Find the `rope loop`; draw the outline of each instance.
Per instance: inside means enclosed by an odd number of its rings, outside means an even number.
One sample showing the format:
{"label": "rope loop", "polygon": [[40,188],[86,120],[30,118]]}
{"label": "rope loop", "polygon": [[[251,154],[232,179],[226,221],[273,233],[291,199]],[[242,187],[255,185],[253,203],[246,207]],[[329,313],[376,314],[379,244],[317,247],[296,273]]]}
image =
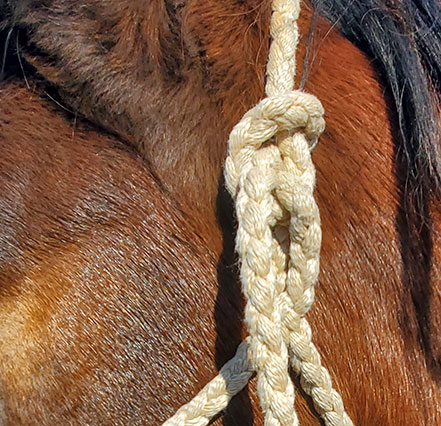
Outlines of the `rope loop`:
{"label": "rope loop", "polygon": [[[255,151],[259,149],[273,138],[279,135],[301,132],[306,138],[311,150],[316,146],[319,137],[325,129],[324,110],[321,103],[314,95],[295,90],[287,93],[265,98],[245,114],[242,119],[232,130],[229,140],[229,155],[225,164],[226,174],[226,184],[229,191],[234,197],[237,193],[240,170],[245,174],[244,170],[249,167]],[[288,155],[289,147],[281,151]]]}
{"label": "rope loop", "polygon": [[225,184],[235,202],[237,222],[236,248],[240,261],[240,277],[246,302],[245,317],[249,335],[237,354],[199,394],[164,425],[206,425],[214,414],[225,408],[230,398],[245,386],[252,370],[257,373],[257,389],[266,426],[295,426],[299,424],[294,405],[294,388],[289,373],[289,366],[300,376],[300,382],[305,392],[310,395],[315,407],[327,426],[353,426],[345,410],[342,399],[333,387],[329,373],[321,363],[320,355],[313,343],[311,329],[305,316],[314,302],[314,288],[318,278],[321,240],[321,228],[319,211],[314,199],[315,169],[311,157],[311,153],[325,127],[323,107],[315,96],[294,90],[295,56],[298,39],[297,20],[300,8],[300,0],[274,0],[270,31],[272,39],[267,66],[266,98],[245,114],[230,134],[227,158],[225,164]]}

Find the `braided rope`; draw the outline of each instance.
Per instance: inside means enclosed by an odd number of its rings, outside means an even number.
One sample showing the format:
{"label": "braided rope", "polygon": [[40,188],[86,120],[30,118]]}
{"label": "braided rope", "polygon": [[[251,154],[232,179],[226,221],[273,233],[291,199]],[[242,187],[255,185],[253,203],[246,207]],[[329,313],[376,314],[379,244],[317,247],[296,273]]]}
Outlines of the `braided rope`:
{"label": "braided rope", "polygon": [[320,215],[313,196],[315,181],[315,170],[310,153],[324,129],[323,108],[314,96],[294,90],[295,54],[298,41],[297,19],[300,9],[300,0],[273,0],[273,11],[270,29],[272,40],[267,67],[266,98],[245,114],[230,134],[228,155],[225,165],[226,186],[235,201],[238,224],[236,247],[241,263],[240,276],[246,301],[245,316],[249,336],[240,346],[234,358],[225,365],[217,376],[189,403],[163,425],[206,425],[214,415],[226,407],[230,399],[246,385],[252,371],[257,371],[257,387],[266,426],[299,425],[294,406],[294,387],[289,376],[288,365],[300,376],[302,388],[310,395],[317,411],[327,426],[351,426],[352,422],[346,413],[340,395],[333,388],[329,373],[321,364],[321,358],[313,343],[309,324],[304,317],[314,302],[314,287],[318,277],[321,239]]}
{"label": "braided rope", "polygon": [[208,424],[211,418],[227,407],[230,399],[244,388],[248,382],[253,372],[247,356],[249,345],[249,338],[246,338],[239,346],[235,356],[224,365],[217,376],[203,388],[193,400],[179,409],[172,418],[163,423],[163,426],[204,426]]}

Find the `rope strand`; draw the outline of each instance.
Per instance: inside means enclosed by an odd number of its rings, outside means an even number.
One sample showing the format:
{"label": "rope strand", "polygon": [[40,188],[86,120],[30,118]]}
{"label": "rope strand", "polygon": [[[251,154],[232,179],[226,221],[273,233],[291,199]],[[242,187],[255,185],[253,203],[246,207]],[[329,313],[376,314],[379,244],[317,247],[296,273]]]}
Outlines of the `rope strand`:
{"label": "rope strand", "polygon": [[312,341],[311,329],[305,317],[314,302],[314,287],[318,279],[321,232],[319,211],[313,196],[315,184],[315,169],[311,159],[311,151],[324,129],[323,108],[314,96],[294,90],[295,56],[298,39],[297,21],[300,10],[300,0],[274,0],[270,31],[272,39],[267,66],[266,98],[245,114],[230,134],[225,170],[226,186],[235,201],[238,227],[235,247],[239,255],[242,289],[246,299],[245,316],[249,336],[240,346],[234,358],[222,368],[220,374],[193,399],[164,424],[165,426],[206,425],[212,417],[225,408],[232,397],[244,387],[253,369],[257,374],[257,389],[265,419],[265,426],[295,426],[299,423],[294,407],[294,388],[288,372],[289,364],[300,377],[301,386],[312,399],[315,407],[327,426],[351,426],[352,422],[344,409],[342,398],[333,387],[329,372],[322,366],[320,356]]}
{"label": "rope strand", "polygon": [[222,367],[218,375],[201,390],[196,397],[177,411],[174,416],[165,422],[162,426],[204,426],[208,424],[213,417],[226,408],[231,398],[243,389],[247,384],[253,372],[247,356],[249,345],[249,338],[246,338],[239,346],[235,356]]}

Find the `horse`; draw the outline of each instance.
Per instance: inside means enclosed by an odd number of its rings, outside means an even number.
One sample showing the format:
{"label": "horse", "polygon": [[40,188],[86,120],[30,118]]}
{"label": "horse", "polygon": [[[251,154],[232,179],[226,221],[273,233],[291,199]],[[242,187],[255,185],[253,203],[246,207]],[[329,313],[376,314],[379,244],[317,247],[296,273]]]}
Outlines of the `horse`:
{"label": "horse", "polygon": [[[243,114],[263,96],[269,38],[270,0],[163,0],[141,1],[5,0],[0,3],[2,59],[0,93],[0,425],[155,425],[164,422],[182,405],[190,400],[234,354],[246,332],[242,325],[243,305],[234,250],[235,222],[232,203],[224,187],[222,171],[228,135]],[[352,420],[358,425],[441,425],[440,359],[441,343],[437,330],[440,320],[441,236],[439,129],[440,94],[440,4],[415,0],[345,2],[341,0],[314,0],[304,5],[299,25],[301,32],[298,85],[322,100],[326,113],[327,128],[312,156],[317,168],[316,196],[323,224],[321,270],[316,302],[308,315],[317,347]],[[212,424],[225,426],[263,424],[253,380]],[[320,424],[307,396],[299,392],[295,405],[302,425]]]}

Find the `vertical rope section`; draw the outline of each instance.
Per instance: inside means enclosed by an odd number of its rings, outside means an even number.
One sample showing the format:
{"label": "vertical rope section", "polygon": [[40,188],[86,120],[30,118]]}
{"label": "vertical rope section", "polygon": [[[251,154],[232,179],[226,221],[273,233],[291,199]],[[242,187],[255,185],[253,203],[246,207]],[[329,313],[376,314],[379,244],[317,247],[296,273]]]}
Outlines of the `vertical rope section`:
{"label": "vertical rope section", "polygon": [[274,0],[270,31],[272,39],[267,66],[266,98],[245,114],[230,134],[225,170],[226,185],[235,202],[238,225],[236,247],[240,261],[240,277],[246,301],[245,316],[249,337],[240,345],[235,357],[222,368],[219,375],[214,379],[189,403],[180,409],[164,426],[206,425],[214,415],[225,409],[230,399],[246,385],[253,371],[257,373],[257,388],[266,426],[295,426],[299,423],[294,407],[294,387],[289,374],[289,365],[299,375],[302,388],[311,397],[317,411],[327,426],[349,426],[353,424],[345,411],[341,396],[333,389],[329,372],[322,366],[320,356],[312,341],[311,329],[305,317],[314,302],[314,288],[318,278],[321,232],[319,211],[313,196],[315,184],[315,170],[310,153],[324,129],[323,108],[314,96],[294,90],[295,56],[298,40],[297,20],[300,12],[300,0]]}

